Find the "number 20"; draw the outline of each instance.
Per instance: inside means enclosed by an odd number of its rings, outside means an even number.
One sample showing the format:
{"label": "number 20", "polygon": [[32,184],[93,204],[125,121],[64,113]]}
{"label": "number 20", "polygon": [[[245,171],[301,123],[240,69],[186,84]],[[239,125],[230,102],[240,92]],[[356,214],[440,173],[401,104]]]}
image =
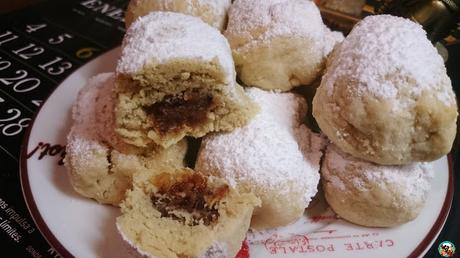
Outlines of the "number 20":
{"label": "number 20", "polygon": [[2,83],[5,85],[10,85],[14,82],[16,81],[13,86],[13,90],[16,92],[22,93],[23,92],[27,92],[31,91],[39,86],[41,82],[38,78],[26,78],[28,74],[27,71],[23,70],[17,70],[15,73],[19,76],[13,77],[4,77],[0,78],[0,83]]}

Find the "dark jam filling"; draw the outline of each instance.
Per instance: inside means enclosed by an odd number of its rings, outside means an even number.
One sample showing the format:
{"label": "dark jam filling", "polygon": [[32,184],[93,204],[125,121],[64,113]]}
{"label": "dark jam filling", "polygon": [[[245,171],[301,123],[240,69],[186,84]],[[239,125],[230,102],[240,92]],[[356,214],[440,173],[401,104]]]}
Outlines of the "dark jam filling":
{"label": "dark jam filling", "polygon": [[160,102],[144,108],[147,114],[149,114],[153,120],[154,126],[160,133],[166,133],[172,130],[179,129],[185,126],[194,127],[207,121],[208,112],[214,108],[215,104],[212,95],[201,93],[197,91],[189,91],[191,92],[186,92],[179,96],[167,96]]}
{"label": "dark jam filling", "polygon": [[[207,186],[207,178],[198,173],[189,172],[191,173],[185,173],[178,177],[174,178],[169,174],[162,174],[156,177],[154,183],[159,190],[151,195],[151,201],[155,208],[161,213],[161,217],[168,217],[179,221],[190,226],[200,225],[200,221],[207,226],[212,224],[219,219],[218,205],[221,199],[225,197],[229,189],[227,184],[211,189]],[[185,211],[191,215],[191,220],[187,221],[187,219],[173,212],[178,210]]]}

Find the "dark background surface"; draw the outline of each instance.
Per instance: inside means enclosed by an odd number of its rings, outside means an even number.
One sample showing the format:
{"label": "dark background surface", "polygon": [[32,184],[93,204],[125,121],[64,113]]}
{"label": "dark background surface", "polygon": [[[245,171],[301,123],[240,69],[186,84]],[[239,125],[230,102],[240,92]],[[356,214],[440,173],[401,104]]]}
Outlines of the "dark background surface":
{"label": "dark background surface", "polygon": [[[68,19],[65,12],[60,15],[56,15],[56,11],[66,9],[70,3],[75,1],[54,1],[51,5],[45,3],[44,7],[40,9],[41,15],[47,16],[47,11],[56,21],[75,28],[84,28],[86,31],[80,33],[90,35],[87,43],[82,38],[78,45],[67,47],[71,50],[76,49],[83,44],[97,44],[101,51],[91,58],[91,59],[119,44],[122,34],[115,29],[111,30],[105,30],[105,33],[100,33],[100,27],[91,25],[84,22],[80,24],[75,24],[75,20]],[[460,178],[458,166],[460,168],[460,141],[458,136],[452,151],[455,171],[454,180],[454,197],[449,216],[443,229],[439,236],[425,257],[440,257],[437,249],[439,244],[443,241],[447,240],[453,242],[457,247],[457,252],[454,257],[460,257]],[[5,199],[19,213],[25,217],[31,222],[32,220],[28,212],[22,195],[18,172],[18,161],[13,158],[0,153],[0,198]],[[1,257],[32,257],[31,251],[25,251],[30,245],[44,257],[58,257],[45,241],[38,231],[29,235],[18,244],[14,243],[10,237],[0,232],[0,245],[2,253]],[[0,1],[0,13],[9,13],[14,10],[21,10],[14,12],[16,19],[34,19],[32,12],[21,8],[30,7],[35,8],[34,4],[44,1],[42,0],[19,0],[11,1]],[[454,89],[459,97],[460,95],[460,45],[448,46],[449,58],[446,64],[450,78],[452,79]],[[76,60],[73,69],[52,81],[46,82],[47,90],[42,91],[40,98],[44,100],[49,93],[69,74],[89,60]],[[1,145],[11,140],[11,144],[16,144],[19,151],[22,134],[15,139],[8,138],[8,140],[2,138]],[[116,1],[106,0],[103,2],[109,2],[120,6],[124,6],[126,1]],[[2,17],[0,27],[9,25]],[[32,117],[34,113],[38,108],[31,107],[32,111],[28,116]],[[20,96],[27,101],[28,96]],[[5,108],[0,106],[0,111]]]}
{"label": "dark background surface", "polygon": [[[19,174],[19,151],[28,125],[38,110],[39,106],[64,79],[81,66],[105,52],[119,45],[124,34],[124,24],[117,15],[113,17],[99,9],[87,7],[108,3],[114,12],[120,9],[122,13],[127,1],[114,0],[94,1],[86,6],[81,4],[87,0],[19,0],[1,0],[0,5],[0,62],[0,98],[0,251],[0,257],[61,257],[54,248],[49,245],[33,222],[26,205],[21,188]],[[27,74],[24,79],[29,80],[15,89],[14,85],[22,80],[6,79],[18,77]],[[18,221],[12,218],[12,214],[19,216],[19,220],[33,225],[24,229]],[[32,90],[24,90],[31,87],[31,80],[39,81],[39,86]],[[21,236],[19,240],[14,237],[16,232]],[[35,53],[32,57],[26,53]]]}

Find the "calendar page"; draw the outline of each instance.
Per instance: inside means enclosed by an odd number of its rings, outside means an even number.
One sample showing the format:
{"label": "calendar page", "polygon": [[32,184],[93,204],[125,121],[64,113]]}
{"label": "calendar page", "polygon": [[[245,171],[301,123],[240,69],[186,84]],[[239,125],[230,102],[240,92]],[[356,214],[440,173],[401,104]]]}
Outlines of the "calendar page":
{"label": "calendar page", "polygon": [[3,253],[15,254],[9,257],[60,257],[59,253],[50,246],[38,230],[29,214],[21,190],[19,175],[19,154],[24,135],[39,108],[49,95],[62,81],[79,67],[103,53],[119,45],[125,32],[123,16],[127,1],[94,0],[66,1],[47,1],[42,4],[1,16],[0,21],[0,238]]}

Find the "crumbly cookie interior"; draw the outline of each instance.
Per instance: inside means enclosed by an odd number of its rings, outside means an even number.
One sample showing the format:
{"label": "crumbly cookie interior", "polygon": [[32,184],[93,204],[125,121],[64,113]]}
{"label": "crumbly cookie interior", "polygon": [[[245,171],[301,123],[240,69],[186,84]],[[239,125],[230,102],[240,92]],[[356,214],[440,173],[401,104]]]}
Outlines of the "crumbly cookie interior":
{"label": "crumbly cookie interior", "polygon": [[159,175],[152,179],[153,183],[158,189],[158,191],[150,195],[153,206],[160,211],[162,217],[168,217],[190,226],[194,226],[199,224],[203,224],[207,226],[215,224],[219,217],[219,205],[222,199],[226,196],[229,191],[229,186],[225,184],[214,185],[214,186],[209,185],[206,177],[198,173],[186,172],[178,177],[174,177],[170,174],[164,173]]}
{"label": "crumbly cookie interior", "polygon": [[[167,147],[173,144],[185,136],[201,137],[211,131],[227,131],[243,125],[256,113],[257,109],[244,94],[242,88],[237,84],[230,86],[223,72],[219,68],[218,64],[204,64],[196,61],[182,60],[156,66],[152,64],[146,67],[140,72],[133,76],[126,76],[120,75],[117,81],[117,131],[127,143],[142,147],[154,143]],[[236,87],[230,91],[229,87]]]}

